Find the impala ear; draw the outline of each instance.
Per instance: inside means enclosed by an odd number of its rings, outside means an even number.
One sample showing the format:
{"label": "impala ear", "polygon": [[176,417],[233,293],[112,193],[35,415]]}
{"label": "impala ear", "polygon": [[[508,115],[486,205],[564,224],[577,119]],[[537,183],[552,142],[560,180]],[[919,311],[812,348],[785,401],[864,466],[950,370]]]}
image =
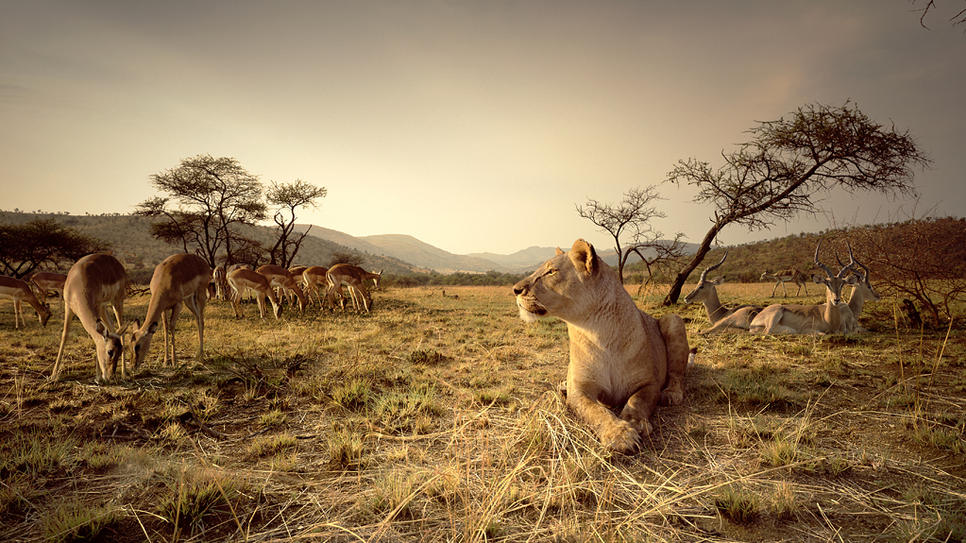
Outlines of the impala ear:
{"label": "impala ear", "polygon": [[108,331],[104,323],[99,319],[96,322],[95,331],[99,334],[106,337],[108,335]]}
{"label": "impala ear", "polygon": [[148,333],[153,334],[155,333],[158,327],[158,321],[155,321],[150,325],[148,329]]}
{"label": "impala ear", "polygon": [[578,239],[574,243],[569,254],[569,256],[581,278],[585,278],[593,276],[599,268],[598,257],[595,250],[591,244],[582,239]]}
{"label": "impala ear", "polygon": [[555,250],[555,256],[558,256],[564,254],[564,252],[558,247],[556,247]]}

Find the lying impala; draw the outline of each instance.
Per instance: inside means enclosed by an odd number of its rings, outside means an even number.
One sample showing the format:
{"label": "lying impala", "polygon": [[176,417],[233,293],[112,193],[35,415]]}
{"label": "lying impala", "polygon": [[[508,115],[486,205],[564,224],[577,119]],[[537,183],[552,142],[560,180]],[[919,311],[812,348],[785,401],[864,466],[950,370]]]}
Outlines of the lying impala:
{"label": "lying impala", "polygon": [[797,297],[801,292],[804,287],[806,297],[808,295],[807,288],[807,278],[803,273],[796,269],[785,269],[772,274],[766,271],[761,274],[760,281],[764,281],[767,279],[776,281],[771,297],[774,297],[776,291],[779,284],[783,289],[783,297],[787,297],[787,290],[785,284],[787,282],[793,282],[798,286]]}
{"label": "lying impala", "polygon": [[762,310],[762,306],[744,305],[733,307],[728,307],[721,304],[715,287],[722,282],[722,278],[707,279],[707,274],[723,264],[728,255],[727,251],[718,263],[703,270],[695,289],[684,298],[686,305],[700,300],[704,305],[712,326],[700,334],[714,334],[730,329],[748,330],[753,317]]}
{"label": "lying impala", "polygon": [[[767,307],[755,316],[750,325],[750,332],[755,333],[773,334],[790,333],[794,334],[809,333],[838,333],[843,331],[846,322],[852,317],[850,308],[841,297],[842,288],[847,284],[854,284],[853,279],[845,277],[855,263],[854,258],[837,273],[833,275],[832,271],[818,260],[820,239],[815,250],[815,264],[825,272],[825,278],[817,278],[816,282],[825,284],[827,302],[818,305],[774,304]],[[851,247],[849,247],[850,258],[852,256]]]}
{"label": "lying impala", "polygon": [[240,301],[244,290],[248,289],[254,292],[258,305],[260,318],[264,318],[265,302],[267,296],[271,302],[275,319],[279,318],[282,310],[274,291],[271,287],[267,278],[257,272],[240,266],[228,272],[227,279],[232,291],[231,303],[237,317],[241,318]]}
{"label": "lying impala", "polygon": [[860,326],[857,320],[863,309],[864,304],[866,300],[873,301],[878,301],[880,298],[879,294],[874,291],[869,281],[870,269],[852,256],[852,260],[865,272],[854,270],[855,282],[850,282],[853,286],[853,290],[848,305],[851,313],[845,318],[843,333],[865,332],[866,330]]}
{"label": "lying impala", "polygon": [[22,304],[25,300],[36,311],[40,324],[45,327],[51,315],[49,305],[44,302],[39,301],[27,283],[19,279],[6,276],[0,276],[0,298],[12,299],[14,306],[15,329],[19,329],[22,322],[25,327],[26,323],[23,313],[23,308]]}
{"label": "lying impala", "polygon": [[304,293],[295,277],[285,268],[275,265],[262,265],[255,270],[269,280],[270,287],[277,288],[289,295],[290,302],[292,294],[297,298],[300,312],[304,312],[306,301]]}
{"label": "lying impala", "polygon": [[[96,352],[95,381],[101,383],[113,379],[117,364],[120,359],[122,378],[126,378],[122,340],[119,331],[121,327],[124,300],[127,283],[127,275],[121,263],[110,254],[98,253],[80,258],[69,270],[64,288],[65,317],[62,335],[58,352],[50,378],[55,381],[59,378],[60,366],[72,316],[76,314],[82,325],[94,342]],[[118,326],[117,330],[109,330],[105,307],[111,304]]]}
{"label": "lying impala", "polygon": [[171,365],[176,365],[175,340],[175,330],[182,303],[194,314],[198,328],[199,342],[197,360],[202,360],[204,348],[204,310],[207,299],[207,287],[212,278],[212,271],[207,262],[199,256],[191,254],[176,254],[167,258],[156,267],[150,283],[151,296],[144,322],[135,321],[135,329],[131,334],[128,343],[133,351],[133,369],[138,368],[150,347],[151,341],[161,319],[164,329],[164,348],[163,363],[168,364],[168,347],[170,339]]}

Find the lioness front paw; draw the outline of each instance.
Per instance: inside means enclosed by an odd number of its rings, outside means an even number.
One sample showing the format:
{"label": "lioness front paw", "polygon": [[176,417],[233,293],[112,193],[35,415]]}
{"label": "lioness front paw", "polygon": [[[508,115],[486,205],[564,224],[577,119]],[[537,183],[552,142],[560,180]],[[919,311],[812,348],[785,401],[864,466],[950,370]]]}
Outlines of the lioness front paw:
{"label": "lioness front paw", "polygon": [[632,417],[627,418],[623,418],[624,421],[631,425],[631,427],[635,429],[639,436],[648,436],[653,431],[653,427],[649,421],[645,419],[640,419]]}
{"label": "lioness front paw", "polygon": [[628,421],[620,420],[617,422],[607,426],[601,431],[600,438],[602,444],[606,447],[618,452],[625,454],[630,454],[636,451],[640,444],[641,439],[640,434]]}

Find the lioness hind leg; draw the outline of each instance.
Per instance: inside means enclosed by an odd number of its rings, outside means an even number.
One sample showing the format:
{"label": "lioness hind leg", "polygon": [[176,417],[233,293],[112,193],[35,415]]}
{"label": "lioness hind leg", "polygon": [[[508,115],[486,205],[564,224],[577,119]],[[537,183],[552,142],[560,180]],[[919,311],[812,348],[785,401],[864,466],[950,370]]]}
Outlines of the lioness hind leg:
{"label": "lioness hind leg", "polygon": [[684,400],[684,382],[689,356],[689,349],[684,321],[679,315],[669,314],[660,318],[658,322],[665,343],[667,354],[667,380],[661,396],[662,403],[669,405],[678,405]]}

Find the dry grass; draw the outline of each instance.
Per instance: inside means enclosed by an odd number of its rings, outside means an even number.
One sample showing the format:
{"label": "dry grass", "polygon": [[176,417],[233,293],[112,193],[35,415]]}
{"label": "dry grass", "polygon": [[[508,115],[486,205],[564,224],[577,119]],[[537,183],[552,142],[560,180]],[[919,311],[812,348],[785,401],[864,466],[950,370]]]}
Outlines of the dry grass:
{"label": "dry grass", "polygon": [[[373,314],[285,314],[282,320],[234,319],[227,304],[209,304],[205,362],[194,362],[195,326],[185,317],[179,324],[180,367],[161,367],[157,345],[133,380],[94,387],[92,344],[75,321],[61,383],[47,382],[61,327],[56,316],[45,330],[33,320],[22,335],[0,320],[0,540],[303,541],[954,541],[966,539],[966,341],[962,328],[919,334],[895,328],[891,300],[870,304],[862,323],[873,332],[853,337],[700,337],[695,332],[708,326],[701,306],[680,307],[700,354],[689,375],[687,405],[661,409],[645,449],[635,456],[611,455],[567,410],[553,390],[564,377],[567,360],[566,326],[552,319],[527,326],[517,320],[509,288],[464,287],[453,300],[426,288],[378,291]],[[722,285],[721,299],[766,302],[771,285]],[[128,316],[143,316],[147,300],[142,296],[127,303]],[[656,290],[638,303],[654,313],[661,293]]]}

